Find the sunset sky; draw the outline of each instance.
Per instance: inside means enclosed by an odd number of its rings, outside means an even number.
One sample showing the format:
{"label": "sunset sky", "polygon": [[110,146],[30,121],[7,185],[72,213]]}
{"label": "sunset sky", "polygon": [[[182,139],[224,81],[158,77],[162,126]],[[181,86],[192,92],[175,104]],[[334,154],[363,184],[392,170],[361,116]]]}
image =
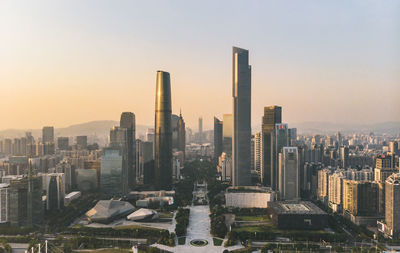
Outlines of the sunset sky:
{"label": "sunset sky", "polygon": [[203,116],[206,129],[211,128],[213,117],[232,112],[232,46],[239,46],[249,50],[252,69],[252,126],[260,125],[264,105],[279,105],[283,106],[283,121],[289,123],[320,121],[344,123],[373,123],[389,121],[400,121],[400,1],[343,0],[339,1],[172,1],[53,1],[0,1],[0,129],[17,128],[40,128],[45,125],[60,127],[95,120],[118,120],[122,111],[135,112],[137,124],[153,125],[157,69],[171,73],[173,112],[178,114],[181,107],[187,126],[197,129],[197,117]]}

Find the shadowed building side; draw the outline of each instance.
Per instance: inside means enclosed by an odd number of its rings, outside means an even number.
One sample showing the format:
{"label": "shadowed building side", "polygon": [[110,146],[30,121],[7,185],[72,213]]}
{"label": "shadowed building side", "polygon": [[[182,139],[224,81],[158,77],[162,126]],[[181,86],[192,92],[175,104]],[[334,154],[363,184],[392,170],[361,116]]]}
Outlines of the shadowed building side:
{"label": "shadowed building side", "polygon": [[233,134],[232,157],[233,165],[232,186],[247,186],[251,184],[250,176],[251,138],[251,67],[248,63],[248,50],[233,47],[233,117]]}
{"label": "shadowed building side", "polygon": [[169,72],[159,71],[157,73],[156,90],[155,113],[155,121],[154,156],[155,160],[154,181],[154,185],[156,189],[170,189],[172,185],[172,143],[171,120],[171,97],[170,76]]}
{"label": "shadowed building side", "polygon": [[128,186],[131,190],[135,187],[136,183],[136,148],[135,125],[135,114],[131,112],[123,112],[121,115],[120,122],[120,126],[121,128],[125,128],[127,131],[127,146],[126,150],[127,154],[127,164]]}

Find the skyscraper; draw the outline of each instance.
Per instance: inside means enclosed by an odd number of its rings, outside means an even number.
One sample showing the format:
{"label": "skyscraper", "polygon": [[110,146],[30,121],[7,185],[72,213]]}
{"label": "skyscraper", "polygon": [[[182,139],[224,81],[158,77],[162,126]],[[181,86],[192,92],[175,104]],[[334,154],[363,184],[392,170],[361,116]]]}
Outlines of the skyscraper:
{"label": "skyscraper", "polygon": [[250,185],[251,181],[250,172],[251,146],[251,67],[249,64],[249,59],[248,50],[235,47],[233,47],[233,54],[232,52],[233,60],[232,84],[233,98],[233,135],[232,158],[233,169],[232,178],[232,182],[233,186],[243,186]]}
{"label": "skyscraper", "polygon": [[155,173],[154,183],[156,189],[170,189],[172,185],[172,143],[171,120],[171,93],[170,76],[169,72],[159,71],[157,73],[156,89],[155,112],[155,124],[154,153],[155,162],[154,163],[154,175]]}
{"label": "skyscraper", "polygon": [[299,172],[299,165],[298,152],[297,147],[283,147],[282,151],[279,155],[279,186],[280,198],[284,200],[298,200],[300,197]]}
{"label": "skyscraper", "polygon": [[87,147],[87,136],[77,136],[76,139],[77,148],[80,149],[86,149]]}
{"label": "skyscraper", "polygon": [[[128,173],[129,175],[128,156],[127,148],[128,146],[128,133],[126,128],[119,127],[115,126],[110,131],[110,148],[119,151],[118,153],[121,157],[121,175],[120,173],[121,181],[121,186],[120,184],[122,194],[127,194],[129,190],[129,180]],[[106,150],[111,155],[116,155],[111,153],[111,151]],[[115,168],[109,168],[114,170],[115,172]],[[103,166],[102,168],[102,174],[103,172]],[[115,193],[118,191],[114,191]],[[108,168],[105,169],[108,170]],[[107,158],[106,159],[107,162]]]}
{"label": "skyscraper", "polygon": [[54,154],[55,147],[54,142],[54,127],[50,126],[45,126],[47,127],[43,127],[42,132],[42,141],[44,148],[44,155],[50,155]]}
{"label": "skyscraper", "polygon": [[349,148],[347,147],[341,147],[340,153],[341,153],[342,168],[346,169],[348,166],[349,152]]}
{"label": "skyscraper", "polygon": [[231,114],[224,114],[223,117],[223,147],[222,151],[225,152],[230,158],[232,155],[232,148],[233,128],[233,115]]}
{"label": "skyscraper", "polygon": [[68,150],[69,148],[69,138],[67,137],[58,137],[57,140],[57,146],[59,150]]}
{"label": "skyscraper", "polygon": [[396,173],[398,174],[394,174],[387,178],[385,186],[385,222],[386,226],[385,231],[393,238],[399,238],[400,232],[400,211],[399,213],[400,207],[400,174]]}
{"label": "skyscraper", "polygon": [[45,143],[54,143],[54,127],[50,126],[46,126],[42,128],[42,142]]}
{"label": "skyscraper", "polygon": [[136,167],[135,169],[136,163],[136,152],[135,121],[135,114],[131,112],[124,112],[121,114],[120,123],[120,127],[125,128],[127,132],[127,146],[126,150],[127,154],[127,166],[128,186],[131,190],[135,187],[136,181]]}
{"label": "skyscraper", "polygon": [[198,132],[199,130],[198,135],[199,143],[202,144],[203,142],[203,118],[201,117],[199,117],[198,122]]}
{"label": "skyscraper", "polygon": [[185,122],[183,118],[181,111],[179,116],[178,123],[178,151],[182,151],[185,158],[186,137],[186,131]]}
{"label": "skyscraper", "polygon": [[275,124],[275,127],[273,135],[274,135],[273,140],[273,144],[272,151],[273,149],[272,169],[271,186],[273,190],[277,190],[278,188],[279,174],[279,154],[283,152],[282,151],[283,147],[285,147],[289,146],[289,137],[288,128],[287,124]]}
{"label": "skyscraper", "polygon": [[261,171],[262,163],[262,147],[263,149],[262,142],[262,132],[257,132],[254,137],[254,169],[259,172]]}
{"label": "skyscraper", "polygon": [[120,197],[124,195],[123,182],[123,157],[121,154],[121,149],[111,147],[111,148],[104,148],[104,154],[101,158],[100,188],[101,192],[101,199],[108,199],[112,197]]}
{"label": "skyscraper", "polygon": [[214,118],[214,157],[217,158],[222,154],[223,142],[223,122],[217,118],[215,116]]}
{"label": "skyscraper", "polygon": [[282,123],[282,108],[279,106],[269,106],[264,108],[264,115],[262,118],[262,146],[263,144],[262,153],[261,180],[265,186],[272,187],[272,183],[273,178],[277,178],[273,172],[273,155],[274,133],[275,125]]}
{"label": "skyscraper", "polygon": [[178,126],[179,116],[175,114],[172,114],[171,117],[171,123],[172,141],[172,148],[173,150],[177,150],[178,148]]}

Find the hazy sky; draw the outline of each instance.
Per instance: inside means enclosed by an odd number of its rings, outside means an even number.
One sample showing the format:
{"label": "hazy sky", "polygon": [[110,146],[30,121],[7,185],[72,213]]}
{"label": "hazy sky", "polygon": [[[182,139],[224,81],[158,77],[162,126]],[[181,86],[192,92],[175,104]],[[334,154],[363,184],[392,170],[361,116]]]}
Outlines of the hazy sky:
{"label": "hazy sky", "polygon": [[175,1],[73,1],[23,1],[0,1],[0,129],[13,128],[39,128],[46,124],[61,127],[93,120],[118,119],[122,110],[135,112],[137,124],[154,125],[156,70],[170,71],[171,76],[173,112],[178,113],[181,107],[187,125],[197,130],[197,118],[203,115],[205,127],[210,129],[213,115],[221,116],[232,111],[232,45],[249,49],[252,68],[252,116],[253,128],[260,124],[264,106],[277,104],[283,106],[283,120],[288,123],[311,121],[324,121],[344,123],[373,123],[387,121],[400,121],[400,1],[345,0],[341,1]]}

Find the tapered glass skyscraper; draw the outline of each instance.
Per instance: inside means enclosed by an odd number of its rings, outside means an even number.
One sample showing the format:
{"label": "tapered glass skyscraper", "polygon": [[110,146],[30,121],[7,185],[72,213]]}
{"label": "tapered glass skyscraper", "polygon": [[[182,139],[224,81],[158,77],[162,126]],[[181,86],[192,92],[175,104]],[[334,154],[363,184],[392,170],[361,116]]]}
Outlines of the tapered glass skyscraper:
{"label": "tapered glass skyscraper", "polygon": [[171,95],[170,76],[169,72],[159,71],[157,73],[156,90],[155,113],[155,130],[154,145],[155,171],[154,185],[156,189],[170,189],[172,185],[172,147],[171,112]]}
{"label": "tapered glass skyscraper", "polygon": [[239,186],[250,185],[251,181],[250,179],[251,139],[251,67],[248,63],[248,50],[233,47],[233,125],[233,134],[232,157],[233,164],[232,181],[233,186]]}

